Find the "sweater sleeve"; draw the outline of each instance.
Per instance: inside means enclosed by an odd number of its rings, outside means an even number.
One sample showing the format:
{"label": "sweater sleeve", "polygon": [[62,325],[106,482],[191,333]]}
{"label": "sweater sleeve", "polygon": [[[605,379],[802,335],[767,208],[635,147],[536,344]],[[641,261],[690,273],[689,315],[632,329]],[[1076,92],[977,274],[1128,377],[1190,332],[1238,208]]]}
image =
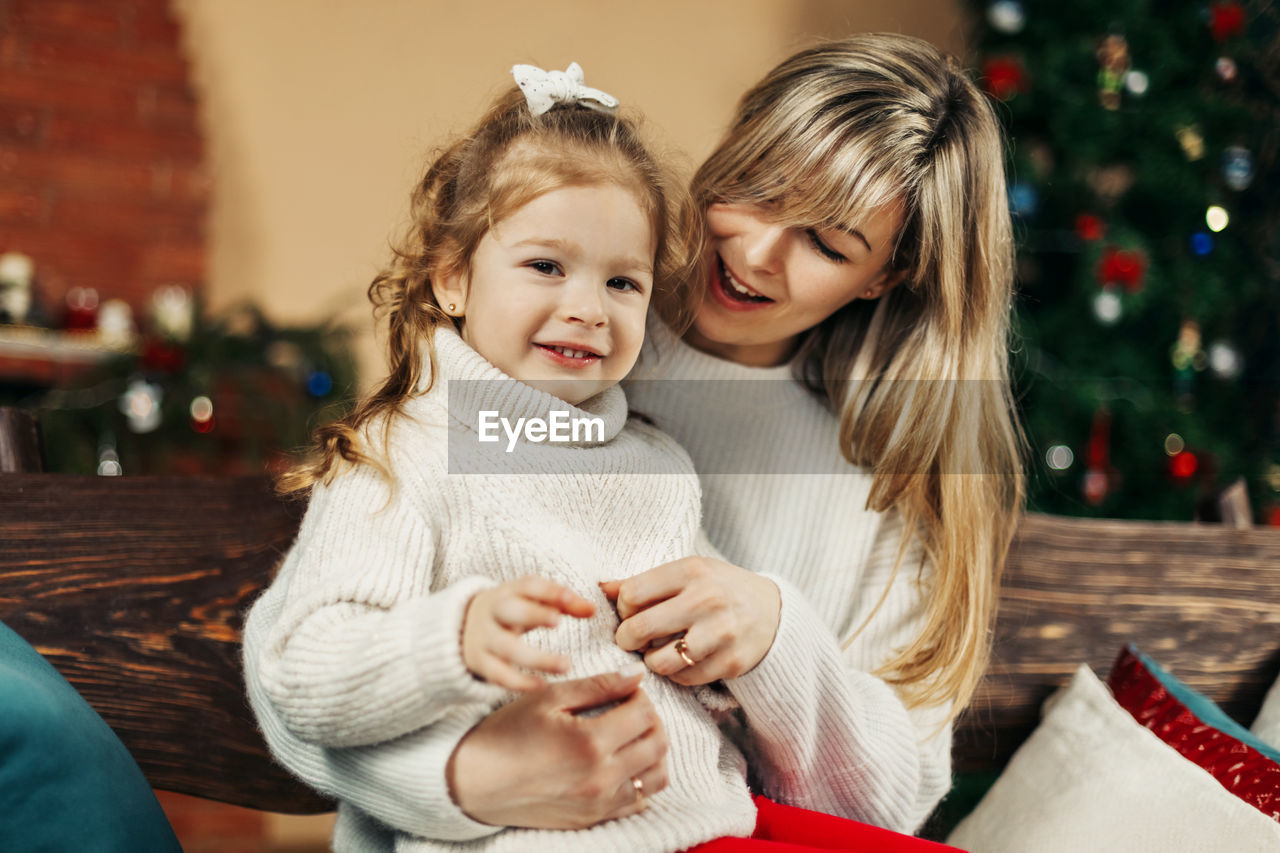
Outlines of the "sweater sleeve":
{"label": "sweater sleeve", "polygon": [[470,577],[433,594],[430,581],[437,534],[412,499],[410,484],[400,483],[393,489],[365,465],[343,471],[330,485],[316,488],[297,540],[257,617],[270,617],[264,643],[245,650],[256,658],[255,673],[266,697],[286,727],[299,739],[328,747],[352,747],[389,741],[437,721],[450,709],[460,705],[495,702],[503,692],[472,677],[461,660],[461,624],[469,599],[490,581]]}
{"label": "sweater sleeve", "polygon": [[[783,802],[904,832],[916,831],[950,787],[951,729],[948,706],[908,709],[889,684],[870,673],[889,651],[904,648],[921,628],[919,587],[914,569],[921,558],[917,542],[905,553],[901,569],[880,609],[846,650],[812,607],[802,592],[786,580],[771,576],[781,591],[781,619],[773,647],[753,670],[727,683],[744,710],[755,754],[752,758],[767,795]],[[894,561],[900,525],[884,524],[872,552],[872,560]]]}
{"label": "sweater sleeve", "polygon": [[265,595],[251,611],[245,627],[245,665],[248,696],[272,755],[293,774],[318,791],[352,805],[391,828],[414,835],[462,843],[484,837],[503,829],[474,821],[451,800],[446,773],[449,757],[476,720],[465,708],[454,708],[434,723],[395,740],[354,747],[327,747],[298,737],[267,693],[258,670],[259,655],[251,653],[265,644],[277,603]]}

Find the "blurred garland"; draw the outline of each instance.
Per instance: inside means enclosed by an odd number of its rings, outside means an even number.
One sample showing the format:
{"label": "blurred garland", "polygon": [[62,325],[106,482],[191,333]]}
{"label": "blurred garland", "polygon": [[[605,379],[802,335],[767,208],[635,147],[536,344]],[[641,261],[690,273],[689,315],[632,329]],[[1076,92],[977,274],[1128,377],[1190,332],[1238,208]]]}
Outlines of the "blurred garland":
{"label": "blurred garland", "polygon": [[356,371],[349,330],[332,322],[306,326],[274,325],[254,304],[242,303],[216,316],[206,317],[193,299],[187,329],[151,330],[123,351],[107,355],[66,387],[42,388],[14,382],[0,383],[0,403],[37,411],[43,432],[47,471],[84,474],[248,474],[279,470],[288,460],[288,455],[308,445],[313,428],[348,411],[355,391]]}

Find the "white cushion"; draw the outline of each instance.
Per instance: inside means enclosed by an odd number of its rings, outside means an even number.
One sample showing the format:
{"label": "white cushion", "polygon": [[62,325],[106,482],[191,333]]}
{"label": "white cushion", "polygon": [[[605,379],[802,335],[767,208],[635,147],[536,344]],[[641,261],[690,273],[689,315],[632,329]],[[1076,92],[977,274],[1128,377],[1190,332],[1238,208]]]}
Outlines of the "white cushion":
{"label": "white cushion", "polygon": [[1227,791],[1210,774],[1180,756],[1115,702],[1107,688],[1087,666],[1081,665],[1070,682],[1047,701],[1042,722],[1015,754],[991,790],[947,840],[950,844],[978,853],[1046,853],[1114,850],[1129,853],[1168,853],[1179,849],[1200,853],[1280,850],[1280,825]]}
{"label": "white cushion", "polygon": [[1251,732],[1268,745],[1280,750],[1280,679],[1271,688],[1265,698],[1261,709],[1251,728]]}

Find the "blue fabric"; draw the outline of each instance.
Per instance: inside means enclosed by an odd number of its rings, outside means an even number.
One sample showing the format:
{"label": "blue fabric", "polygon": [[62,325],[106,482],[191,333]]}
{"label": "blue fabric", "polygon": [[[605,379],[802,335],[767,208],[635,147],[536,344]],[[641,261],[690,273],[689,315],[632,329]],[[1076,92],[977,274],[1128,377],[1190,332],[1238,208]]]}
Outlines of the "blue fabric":
{"label": "blue fabric", "polygon": [[1280,763],[1280,751],[1264,742],[1251,732],[1228,716],[1218,705],[1165,670],[1151,658],[1130,646],[1148,670],[1168,692],[1202,722],[1222,732],[1254,749],[1273,761]]}
{"label": "blue fabric", "polygon": [[178,842],[156,798],[136,762],[112,730],[63,677],[23,639],[0,622],[0,851],[15,853],[182,853]]}

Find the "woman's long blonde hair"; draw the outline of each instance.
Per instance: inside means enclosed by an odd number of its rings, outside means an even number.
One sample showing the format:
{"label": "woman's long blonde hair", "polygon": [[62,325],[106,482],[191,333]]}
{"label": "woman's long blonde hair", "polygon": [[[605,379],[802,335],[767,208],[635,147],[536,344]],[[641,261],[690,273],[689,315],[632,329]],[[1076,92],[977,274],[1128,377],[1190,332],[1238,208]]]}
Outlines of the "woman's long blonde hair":
{"label": "woman's long blonde hair", "polygon": [[1008,369],[1014,249],[1006,197],[1002,137],[991,105],[955,62],[924,41],[898,35],[866,34],[804,50],[783,62],[745,95],[723,141],[694,177],[692,192],[699,210],[717,201],[767,204],[782,221],[801,227],[849,228],[900,203],[905,213],[890,271],[904,271],[903,282],[876,301],[855,300],[806,334],[796,362],[799,379],[827,400],[840,415],[840,449],[847,459],[874,472],[868,509],[899,510],[908,535],[919,534],[932,567],[924,632],[880,672],[914,705],[953,700],[956,713],[968,703],[987,664],[1001,571],[1024,499],[1023,440],[1014,412]]}
{"label": "woman's long blonde hair", "polygon": [[438,305],[431,282],[436,275],[467,270],[480,240],[493,226],[545,192],[564,187],[615,184],[632,193],[650,221],[655,240],[653,305],[666,312],[683,310],[692,249],[688,196],[660,167],[641,138],[636,121],[623,113],[606,113],[581,104],[558,105],[537,117],[529,111],[522,91],[513,87],[498,99],[470,133],[445,148],[430,163],[411,195],[411,222],[400,244],[392,247],[392,259],[367,288],[376,316],[387,321],[386,350],[390,374],[371,394],[360,401],[348,415],[317,430],[312,456],[284,473],[275,484],[282,494],[300,494],[332,476],[340,462],[369,464],[385,476],[390,476],[378,453],[370,453],[364,430],[375,423],[382,424],[385,445],[393,417],[410,397],[427,392],[435,377],[434,331],[443,324],[459,324]]}

